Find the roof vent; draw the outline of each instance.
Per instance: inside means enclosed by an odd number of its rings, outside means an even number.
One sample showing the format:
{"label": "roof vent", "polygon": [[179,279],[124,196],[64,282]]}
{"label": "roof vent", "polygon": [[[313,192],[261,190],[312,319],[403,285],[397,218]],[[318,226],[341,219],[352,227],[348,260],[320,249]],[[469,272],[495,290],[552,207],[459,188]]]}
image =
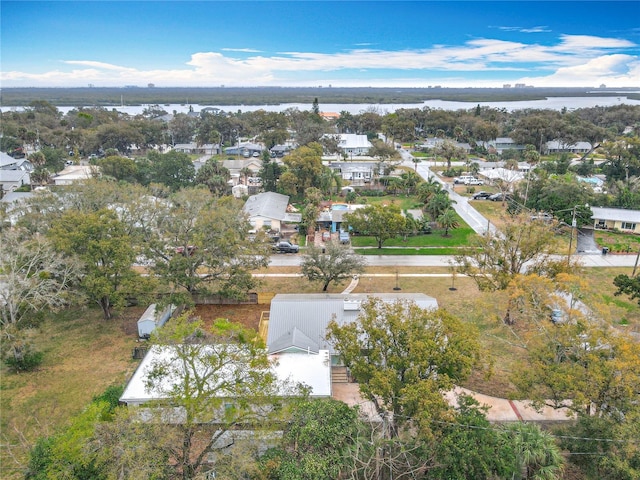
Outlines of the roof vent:
{"label": "roof vent", "polygon": [[359,300],[349,299],[345,299],[344,302],[344,311],[356,311],[360,310],[361,304],[362,302]]}

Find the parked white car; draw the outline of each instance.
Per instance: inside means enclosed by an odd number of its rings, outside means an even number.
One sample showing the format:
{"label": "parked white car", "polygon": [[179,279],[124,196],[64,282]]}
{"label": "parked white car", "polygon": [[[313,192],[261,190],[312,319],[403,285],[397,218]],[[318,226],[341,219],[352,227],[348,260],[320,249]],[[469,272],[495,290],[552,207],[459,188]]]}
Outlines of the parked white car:
{"label": "parked white car", "polygon": [[454,184],[475,185],[484,185],[483,181],[471,175],[465,175],[458,177],[454,178]]}
{"label": "parked white car", "polygon": [[484,181],[474,177],[471,178],[464,181],[465,186],[466,185],[484,185]]}

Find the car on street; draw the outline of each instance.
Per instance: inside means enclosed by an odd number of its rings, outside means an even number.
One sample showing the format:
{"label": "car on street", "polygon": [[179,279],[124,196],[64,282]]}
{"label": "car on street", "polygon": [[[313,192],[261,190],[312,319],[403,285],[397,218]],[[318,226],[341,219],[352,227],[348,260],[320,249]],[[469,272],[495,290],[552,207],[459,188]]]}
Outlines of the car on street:
{"label": "car on street", "polygon": [[489,198],[492,194],[492,193],[484,191],[480,191],[472,195],[472,199],[475,200],[485,200]]}
{"label": "car on street", "polygon": [[299,246],[286,241],[282,241],[274,244],[272,249],[277,253],[299,253]]}

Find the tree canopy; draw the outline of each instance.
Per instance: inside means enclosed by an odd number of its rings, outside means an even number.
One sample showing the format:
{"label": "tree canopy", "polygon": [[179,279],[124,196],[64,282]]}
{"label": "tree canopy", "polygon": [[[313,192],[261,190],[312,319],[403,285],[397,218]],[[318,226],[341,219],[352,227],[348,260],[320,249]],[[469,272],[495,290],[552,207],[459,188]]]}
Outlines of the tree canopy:
{"label": "tree canopy", "polygon": [[393,205],[385,206],[380,204],[366,206],[344,216],[344,223],[356,232],[360,234],[373,236],[376,240],[378,244],[378,248],[382,248],[385,241],[398,235],[404,231],[406,222],[398,207]]}
{"label": "tree canopy", "polygon": [[302,274],[307,277],[310,281],[317,281],[322,283],[322,291],[326,291],[331,282],[339,283],[360,273],[364,270],[365,262],[363,258],[355,254],[348,248],[335,241],[331,241],[326,243],[322,248],[311,245],[307,247],[301,265]]}

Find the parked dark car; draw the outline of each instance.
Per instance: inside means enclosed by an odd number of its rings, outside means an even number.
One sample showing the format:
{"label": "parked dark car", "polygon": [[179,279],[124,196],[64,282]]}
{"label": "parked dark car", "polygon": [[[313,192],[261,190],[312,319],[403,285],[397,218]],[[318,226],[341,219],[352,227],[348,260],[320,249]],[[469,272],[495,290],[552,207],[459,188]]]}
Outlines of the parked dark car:
{"label": "parked dark car", "polygon": [[273,246],[274,251],[278,253],[298,253],[299,251],[299,246],[286,241],[282,241],[275,244]]}
{"label": "parked dark car", "polygon": [[492,195],[490,192],[480,191],[471,196],[473,200],[483,200],[487,199]]}
{"label": "parked dark car", "polygon": [[488,197],[488,200],[495,201],[500,201],[512,199],[510,194],[497,193]]}

